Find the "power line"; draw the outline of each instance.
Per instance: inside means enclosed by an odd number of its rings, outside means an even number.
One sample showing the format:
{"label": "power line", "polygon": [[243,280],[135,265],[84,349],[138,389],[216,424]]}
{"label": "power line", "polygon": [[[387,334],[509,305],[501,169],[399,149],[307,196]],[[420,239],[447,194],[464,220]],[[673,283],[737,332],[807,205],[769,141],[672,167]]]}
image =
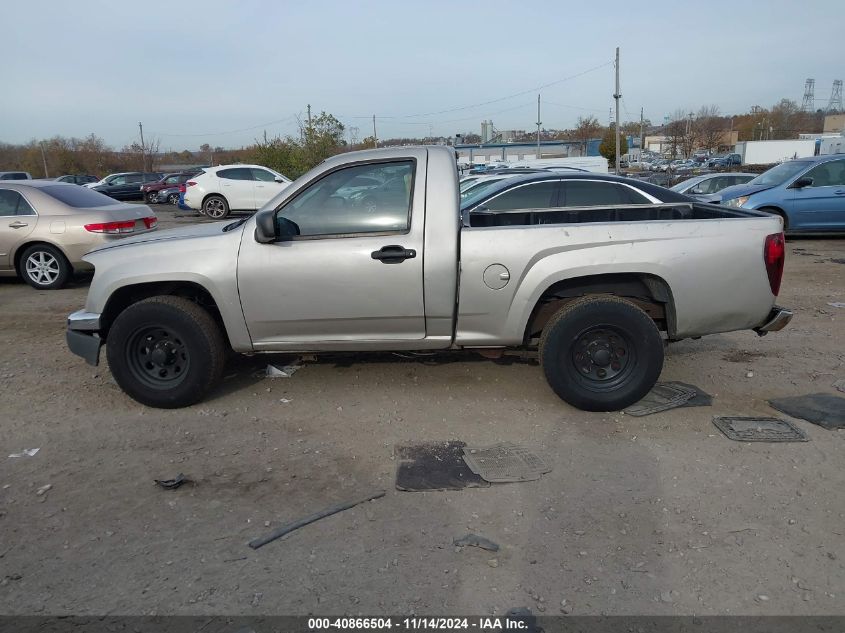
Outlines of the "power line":
{"label": "power line", "polygon": [[257,125],[245,128],[220,132],[196,133],[159,133],[158,136],[173,137],[191,137],[216,136],[239,133],[257,129],[290,121],[297,118],[297,115],[291,115],[286,118]]}
{"label": "power line", "polygon": [[[549,87],[571,80],[613,64],[612,60],[580,72],[545,84],[519,92],[498,98],[478,103],[441,110],[432,112],[407,115],[379,115],[379,119],[400,119],[433,116],[485,106],[528,94],[537,92]],[[363,115],[361,116],[350,116],[346,118],[354,118],[367,119],[373,115]]]}

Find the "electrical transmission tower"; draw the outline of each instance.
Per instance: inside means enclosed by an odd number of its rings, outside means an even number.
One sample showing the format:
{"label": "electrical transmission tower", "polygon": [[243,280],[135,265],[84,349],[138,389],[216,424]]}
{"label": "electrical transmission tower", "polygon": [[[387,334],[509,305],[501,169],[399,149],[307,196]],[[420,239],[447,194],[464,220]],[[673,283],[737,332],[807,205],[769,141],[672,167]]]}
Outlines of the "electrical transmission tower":
{"label": "electrical transmission tower", "polygon": [[843,96],[842,94],[843,80],[834,80],[830,100],[826,110],[827,114],[843,112]]}
{"label": "electrical transmission tower", "polygon": [[801,110],[804,112],[815,112],[814,99],[814,94],[815,80],[811,78],[807,78],[805,84],[805,88]]}

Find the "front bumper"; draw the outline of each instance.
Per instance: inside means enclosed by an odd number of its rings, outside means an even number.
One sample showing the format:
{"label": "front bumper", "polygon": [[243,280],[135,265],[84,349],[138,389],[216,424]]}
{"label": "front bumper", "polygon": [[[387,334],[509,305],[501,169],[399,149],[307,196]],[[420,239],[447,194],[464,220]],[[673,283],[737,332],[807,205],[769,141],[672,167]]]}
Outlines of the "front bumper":
{"label": "front bumper", "polygon": [[104,342],[99,336],[100,322],[100,314],[87,312],[83,310],[75,312],[68,316],[68,320],[66,336],[67,345],[71,352],[81,357],[90,365],[98,366],[100,350]]}
{"label": "front bumper", "polygon": [[765,322],[753,330],[760,336],[783,329],[791,320],[793,316],[793,311],[778,306],[774,306]]}

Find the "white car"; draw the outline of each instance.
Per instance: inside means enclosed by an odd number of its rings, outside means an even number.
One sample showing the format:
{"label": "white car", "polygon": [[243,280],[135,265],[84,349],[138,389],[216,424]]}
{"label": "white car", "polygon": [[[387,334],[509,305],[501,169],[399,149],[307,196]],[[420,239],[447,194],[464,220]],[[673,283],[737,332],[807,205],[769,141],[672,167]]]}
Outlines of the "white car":
{"label": "white car", "polygon": [[222,219],[227,217],[231,211],[256,211],[290,184],[292,180],[264,166],[236,164],[206,168],[203,173],[187,181],[184,199],[185,205],[200,212],[213,219]]}

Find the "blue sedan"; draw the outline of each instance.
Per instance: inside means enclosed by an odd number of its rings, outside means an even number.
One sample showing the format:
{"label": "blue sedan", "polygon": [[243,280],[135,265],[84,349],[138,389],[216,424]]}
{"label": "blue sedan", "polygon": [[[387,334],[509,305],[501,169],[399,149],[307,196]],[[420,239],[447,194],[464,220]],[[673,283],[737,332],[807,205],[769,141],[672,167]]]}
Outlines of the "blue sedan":
{"label": "blue sedan", "polygon": [[837,154],[792,160],[776,166],[745,184],[729,187],[721,191],[721,205],[762,211],[780,215],[784,220],[784,228],[790,233],[845,232],[845,155]]}

